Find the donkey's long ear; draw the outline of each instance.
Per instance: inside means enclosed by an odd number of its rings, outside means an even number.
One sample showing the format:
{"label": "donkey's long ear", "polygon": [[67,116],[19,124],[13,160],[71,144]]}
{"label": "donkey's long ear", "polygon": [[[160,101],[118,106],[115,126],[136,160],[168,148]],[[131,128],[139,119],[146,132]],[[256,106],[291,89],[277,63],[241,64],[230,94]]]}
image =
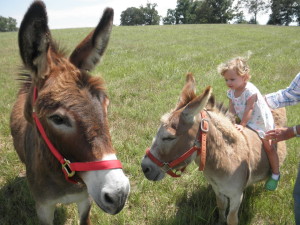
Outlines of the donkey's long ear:
{"label": "donkey's long ear", "polygon": [[182,90],[180,95],[179,100],[176,106],[176,110],[177,110],[185,106],[192,100],[196,97],[195,81],[194,77],[192,73],[187,73],[186,78],[186,83]]}
{"label": "donkey's long ear", "polygon": [[181,119],[189,123],[193,122],[194,118],[194,116],[198,114],[207,104],[212,92],[212,88],[209,86],[208,86],[201,95],[195,98],[186,106],[181,114]]}
{"label": "donkey's long ear", "polygon": [[33,79],[35,81],[45,75],[47,68],[47,54],[49,47],[51,39],[50,32],[48,26],[48,21],[47,17],[46,8],[43,2],[39,1],[34,1],[26,13],[20,26],[18,39],[21,58],[26,68],[32,71],[34,76]]}
{"label": "donkey's long ear", "polygon": [[106,8],[100,21],[96,28],[79,44],[73,52],[70,57],[70,61],[76,66],[81,69],[88,70],[88,71],[92,70],[95,66],[100,60],[104,53],[108,44],[112,28],[114,12],[112,8]]}

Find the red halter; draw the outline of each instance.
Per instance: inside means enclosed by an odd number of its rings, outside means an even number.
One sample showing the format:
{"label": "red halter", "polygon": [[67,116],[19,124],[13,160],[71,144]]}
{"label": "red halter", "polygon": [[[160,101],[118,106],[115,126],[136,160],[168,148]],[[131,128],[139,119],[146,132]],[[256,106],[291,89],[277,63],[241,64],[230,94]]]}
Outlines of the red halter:
{"label": "red halter", "polygon": [[[200,160],[199,171],[203,171],[205,166],[206,160],[206,136],[209,129],[209,126],[208,119],[206,119],[206,113],[205,111],[201,111],[201,118],[199,133],[198,139],[195,141],[195,145],[190,149],[178,158],[170,162],[162,162],[158,159],[150,152],[150,148],[149,147],[146,151],[146,155],[157,165],[165,172],[171,176],[174,177],[180,177],[181,175],[182,174],[177,174],[178,170],[173,171],[173,169],[188,158],[195,152],[197,152],[198,157],[200,154]],[[186,167],[186,166],[179,170],[183,172]]]}
{"label": "red halter", "polygon": [[[75,171],[88,171],[101,170],[118,169],[122,169],[122,165],[120,161],[118,160],[107,160],[91,162],[78,162],[72,163],[68,160],[63,157],[57,149],[56,149],[48,138],[42,125],[40,121],[37,116],[36,111],[35,113],[33,109],[33,113],[32,115],[36,125],[43,139],[51,152],[60,163],[61,163],[62,167],[62,171],[64,172],[66,180],[73,183],[78,183],[72,178],[75,174]],[[35,86],[34,90],[33,101],[33,105],[35,104],[38,94],[37,88]]]}

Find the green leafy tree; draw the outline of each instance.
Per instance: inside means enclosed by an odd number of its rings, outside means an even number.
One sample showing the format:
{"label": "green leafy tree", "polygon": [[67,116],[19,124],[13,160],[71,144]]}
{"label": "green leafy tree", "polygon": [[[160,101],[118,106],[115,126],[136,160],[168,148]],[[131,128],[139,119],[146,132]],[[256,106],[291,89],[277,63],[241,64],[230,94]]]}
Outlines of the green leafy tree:
{"label": "green leafy tree", "polygon": [[201,23],[201,18],[204,13],[200,10],[202,10],[203,2],[201,1],[194,1],[190,6],[189,13],[187,17],[187,19],[188,23],[193,24],[197,24]]}
{"label": "green leafy tree", "polygon": [[247,24],[248,22],[245,17],[243,12],[238,12],[240,13],[235,14],[235,22],[233,23],[238,24]]}
{"label": "green leafy tree", "polygon": [[144,18],[144,24],[147,25],[159,25],[160,19],[160,15],[159,17],[158,12],[155,8],[157,7],[157,5],[156,3],[150,4],[152,3],[148,3],[147,2],[146,7],[142,7],[141,5],[140,9],[142,10]]}
{"label": "green leafy tree", "polygon": [[0,32],[4,32],[17,31],[17,26],[16,28],[17,23],[16,19],[15,19],[11,17],[6,18],[2,16],[0,16]]}
{"label": "green leafy tree", "polygon": [[253,16],[250,23],[257,24],[257,17],[259,13],[262,13],[267,12],[270,6],[269,1],[267,0],[244,0],[245,2],[245,6],[248,10],[248,13],[252,14],[252,16]]}
{"label": "green leafy tree", "polygon": [[125,26],[142,25],[144,24],[144,16],[143,11],[139,8],[133,7],[129,7],[131,8],[128,8],[124,11],[121,14],[121,21],[120,25]]}
{"label": "green leafy tree", "polygon": [[200,22],[203,23],[226,23],[234,17],[234,12],[232,6],[232,1],[230,0],[206,0],[201,4],[201,8],[199,13],[200,15]]}
{"label": "green leafy tree", "polygon": [[273,0],[271,3],[271,9],[272,13],[270,15],[269,20],[267,24],[272,25],[282,25],[281,15],[280,11],[281,5],[280,1]]}
{"label": "green leafy tree", "polygon": [[121,14],[121,21],[120,25],[124,25],[122,26],[129,25],[158,25],[160,20],[160,15],[159,17],[158,12],[156,9],[157,5],[156,3],[152,4],[151,3],[147,3],[146,7],[140,6],[140,8],[132,7],[128,8],[124,11]]}
{"label": "green leafy tree", "polygon": [[177,5],[175,10],[175,14],[176,24],[180,24],[207,23],[226,23],[234,17],[234,11],[232,7],[232,0],[178,0]]}
{"label": "green leafy tree", "polygon": [[163,24],[165,25],[169,25],[176,24],[176,19],[175,15],[176,11],[177,10],[169,9],[167,11],[167,16],[163,18]]}
{"label": "green leafy tree", "polygon": [[287,26],[292,22],[298,22],[298,26],[299,24],[300,4],[300,0],[272,0],[271,3],[271,10],[272,12],[269,19],[268,24],[277,25],[283,25]]}
{"label": "green leafy tree", "polygon": [[244,4],[243,0],[238,0],[238,2],[237,0],[232,8],[232,12],[233,20],[235,24],[244,24],[248,23],[248,22],[245,17],[244,12]]}
{"label": "green leafy tree", "polygon": [[193,0],[177,0],[177,5],[175,11],[176,24],[187,24],[189,23],[190,11],[191,6],[193,2]]}
{"label": "green leafy tree", "polygon": [[296,11],[295,15],[296,17],[296,21],[298,24],[299,27],[300,25],[300,0],[298,1],[298,5],[296,7]]}

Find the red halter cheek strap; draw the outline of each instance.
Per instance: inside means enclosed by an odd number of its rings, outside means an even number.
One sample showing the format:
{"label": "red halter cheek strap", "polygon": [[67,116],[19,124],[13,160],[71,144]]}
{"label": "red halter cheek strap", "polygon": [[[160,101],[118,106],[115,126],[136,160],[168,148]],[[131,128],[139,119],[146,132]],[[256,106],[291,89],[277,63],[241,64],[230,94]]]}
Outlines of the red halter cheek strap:
{"label": "red halter cheek strap", "polygon": [[[60,163],[62,166],[62,170],[65,175],[66,180],[73,183],[77,183],[72,177],[74,176],[76,171],[90,171],[101,170],[118,169],[122,169],[122,165],[120,161],[118,160],[107,160],[91,162],[74,162],[72,163],[68,160],[63,157],[60,153],[53,145],[47,136],[45,131],[35,111],[34,110],[32,115],[37,128],[43,139],[51,152]],[[36,101],[38,94],[37,88],[35,86],[34,90],[33,99],[33,108]]]}
{"label": "red halter cheek strap", "polygon": [[[206,113],[203,109],[203,111],[201,111],[201,119],[199,131],[199,135],[196,141],[194,146],[178,158],[170,162],[162,162],[158,159],[150,152],[150,148],[149,147],[146,151],[146,155],[157,165],[165,172],[171,176],[174,177],[179,177],[182,175],[177,173],[179,171],[178,170],[173,171],[174,168],[187,159],[195,152],[197,152],[197,156],[201,155],[200,156],[200,161],[199,170],[202,171],[204,170],[206,162],[206,139],[207,133],[209,130],[209,126],[208,119],[206,119]],[[183,172],[186,167],[186,166],[179,170],[180,171]]]}

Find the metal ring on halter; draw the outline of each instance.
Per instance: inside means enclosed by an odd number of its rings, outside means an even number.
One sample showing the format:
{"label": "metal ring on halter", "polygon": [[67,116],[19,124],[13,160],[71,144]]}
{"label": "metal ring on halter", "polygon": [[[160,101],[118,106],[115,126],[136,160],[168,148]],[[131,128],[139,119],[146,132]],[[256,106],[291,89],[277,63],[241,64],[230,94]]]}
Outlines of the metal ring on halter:
{"label": "metal ring on halter", "polygon": [[70,169],[70,161],[65,159],[65,163],[61,165],[63,166],[62,167],[65,171],[68,177],[73,177],[75,175],[75,171],[72,171],[71,167]]}
{"label": "metal ring on halter", "polygon": [[201,130],[204,132],[208,132],[209,130],[209,126],[207,126],[206,130],[204,127],[204,122],[208,122],[206,123],[209,124],[209,120],[205,118],[202,118],[201,121],[201,125],[200,123],[201,127]]}

